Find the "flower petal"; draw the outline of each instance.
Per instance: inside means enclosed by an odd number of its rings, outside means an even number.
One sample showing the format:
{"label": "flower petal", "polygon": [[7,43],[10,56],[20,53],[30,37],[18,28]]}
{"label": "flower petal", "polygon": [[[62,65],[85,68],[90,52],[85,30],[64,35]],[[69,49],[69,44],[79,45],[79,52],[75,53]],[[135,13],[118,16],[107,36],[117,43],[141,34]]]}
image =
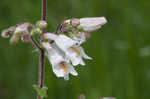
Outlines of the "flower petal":
{"label": "flower petal", "polygon": [[80,64],[81,60],[81,58],[79,57],[73,56],[75,57],[70,58],[71,61],[73,66],[76,66]]}
{"label": "flower petal", "polygon": [[80,50],[82,54],[83,58],[91,60],[93,59],[90,57],[85,53],[83,48],[81,47],[79,47]]}
{"label": "flower petal", "polygon": [[58,65],[52,65],[53,72],[54,72],[57,77],[64,77],[65,73],[63,69]]}
{"label": "flower petal", "polygon": [[54,40],[59,36],[53,33],[44,33],[43,37],[45,38],[43,39]]}
{"label": "flower petal", "polygon": [[69,80],[69,74],[65,74],[64,77],[65,80]]}
{"label": "flower petal", "polygon": [[98,29],[102,27],[101,26],[107,23],[107,19],[106,21],[105,17],[96,17],[92,18],[81,18],[80,21],[80,25],[83,27],[84,31],[93,31]]}
{"label": "flower petal", "polygon": [[55,42],[61,50],[65,51],[63,52],[67,51],[68,48],[73,45],[77,43],[76,42],[70,38],[64,35],[59,35],[59,36],[56,40],[55,38]]}
{"label": "flower petal", "polygon": [[69,71],[72,75],[77,76],[78,74],[74,68],[71,64],[68,64],[69,70]]}

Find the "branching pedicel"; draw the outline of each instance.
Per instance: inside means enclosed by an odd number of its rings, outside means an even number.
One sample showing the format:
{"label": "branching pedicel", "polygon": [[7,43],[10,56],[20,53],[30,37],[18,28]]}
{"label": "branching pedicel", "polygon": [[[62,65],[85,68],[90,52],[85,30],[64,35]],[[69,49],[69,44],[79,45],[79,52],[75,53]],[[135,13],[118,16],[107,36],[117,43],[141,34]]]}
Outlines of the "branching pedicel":
{"label": "branching pedicel", "polygon": [[[52,66],[53,71],[57,77],[62,77],[66,80],[69,80],[69,74],[71,74],[75,76],[79,75],[78,74],[74,68],[74,66],[81,65],[85,65],[83,58],[86,59],[92,59],[92,58],[86,55],[81,45],[86,41],[90,34],[89,32],[91,32],[98,29],[107,22],[105,18],[103,17],[95,17],[93,18],[82,18],[78,19],[78,18],[69,19],[64,21],[59,25],[57,30],[56,32],[52,32],[42,33],[45,28],[46,30],[47,25],[46,21],[42,20],[43,21],[39,21],[35,24],[31,24],[30,22],[26,22],[12,26],[7,29],[3,30],[2,34],[2,37],[6,38],[10,37],[10,43],[13,44],[17,43],[20,39],[24,42],[30,42],[33,46],[41,51],[45,51],[45,55],[49,60]],[[41,97],[46,97],[41,95],[42,90],[46,90],[46,88],[42,89],[39,88],[43,88],[42,86],[38,88],[39,87],[34,86],[36,90],[37,90]],[[35,39],[40,41],[35,41],[34,38],[37,38]],[[40,34],[40,39],[39,37]],[[36,43],[39,42],[41,43]]]}

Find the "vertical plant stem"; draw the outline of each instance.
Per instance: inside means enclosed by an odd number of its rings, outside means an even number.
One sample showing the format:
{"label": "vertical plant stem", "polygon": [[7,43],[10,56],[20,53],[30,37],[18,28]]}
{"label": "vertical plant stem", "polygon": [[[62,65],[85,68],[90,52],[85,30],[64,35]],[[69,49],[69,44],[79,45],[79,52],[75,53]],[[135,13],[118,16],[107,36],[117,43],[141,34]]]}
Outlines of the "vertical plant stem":
{"label": "vertical plant stem", "polygon": [[[39,62],[39,67],[38,80],[38,85],[41,89],[43,87],[44,79],[44,50],[42,49],[40,49]],[[41,17],[42,15],[41,19],[45,21],[46,21],[46,16],[47,12],[46,14],[47,6],[47,0],[42,0],[42,13]],[[42,34],[46,32],[46,31],[44,28],[42,31]],[[37,95],[37,99],[41,99],[40,95]]]}
{"label": "vertical plant stem", "polygon": [[46,14],[47,10],[47,0],[42,0],[42,20],[46,21],[46,17],[47,15],[46,16],[47,12]]}

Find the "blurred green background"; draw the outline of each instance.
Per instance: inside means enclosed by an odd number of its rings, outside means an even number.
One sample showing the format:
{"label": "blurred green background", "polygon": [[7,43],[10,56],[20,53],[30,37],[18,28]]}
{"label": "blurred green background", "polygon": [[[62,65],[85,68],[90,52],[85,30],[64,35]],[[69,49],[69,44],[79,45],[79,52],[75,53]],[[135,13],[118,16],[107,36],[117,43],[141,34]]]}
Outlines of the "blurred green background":
{"label": "blurred green background", "polygon": [[[52,32],[56,30],[56,25],[65,19],[75,17],[79,18],[82,17],[86,17],[105,16],[109,22],[99,30],[91,33],[90,39],[83,45],[86,52],[89,56],[93,57],[93,61],[86,61],[87,65],[84,67],[80,66],[76,67],[79,74],[77,77],[70,76],[70,81],[65,81],[61,78],[57,78],[53,73],[50,64],[46,58],[45,79],[45,85],[47,85],[49,89],[48,92],[48,99],[77,99],[77,97],[80,93],[84,93],[86,95],[86,99],[97,99],[101,96],[110,96],[117,97],[117,99],[150,99],[150,33],[150,12],[149,14],[150,6],[150,0],[48,0],[48,11],[47,21],[49,25],[48,30]],[[32,85],[37,83],[38,63],[38,53],[32,51],[35,49],[29,44],[19,43],[15,45],[10,45],[8,39],[0,38],[0,99],[36,99],[36,92],[33,90]],[[1,30],[17,23],[27,21],[34,23],[41,18],[41,0],[0,0],[0,30]]]}

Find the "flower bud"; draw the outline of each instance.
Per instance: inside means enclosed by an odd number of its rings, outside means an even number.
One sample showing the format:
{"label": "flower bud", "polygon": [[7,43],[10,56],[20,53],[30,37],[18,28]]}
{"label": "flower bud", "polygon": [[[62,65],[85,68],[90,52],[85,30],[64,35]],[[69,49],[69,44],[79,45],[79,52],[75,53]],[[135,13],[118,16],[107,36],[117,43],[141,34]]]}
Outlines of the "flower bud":
{"label": "flower bud", "polygon": [[10,35],[10,31],[9,33],[8,29],[6,29],[2,31],[1,36],[4,38],[8,38]]}
{"label": "flower bud", "polygon": [[47,26],[47,22],[43,20],[39,21],[36,23],[36,25],[37,27],[41,29],[45,29]]}
{"label": "flower bud", "polygon": [[105,17],[96,17],[92,18],[81,18],[80,20],[80,24],[83,28],[84,31],[88,31],[88,32],[96,30],[100,28],[101,28],[101,26],[107,23],[107,19],[106,21]]}
{"label": "flower bud", "polygon": [[39,28],[36,28],[32,29],[32,30],[30,34],[32,35],[37,34],[41,34],[42,32],[43,31]]}
{"label": "flower bud", "polygon": [[1,36],[5,38],[7,38],[11,36],[11,34],[12,36],[16,28],[16,26],[12,26],[10,27],[9,28],[2,31]]}
{"label": "flower bud", "polygon": [[30,40],[30,36],[31,38],[30,34],[26,33],[27,34],[23,34],[21,38],[22,41],[25,42],[29,42]]}

